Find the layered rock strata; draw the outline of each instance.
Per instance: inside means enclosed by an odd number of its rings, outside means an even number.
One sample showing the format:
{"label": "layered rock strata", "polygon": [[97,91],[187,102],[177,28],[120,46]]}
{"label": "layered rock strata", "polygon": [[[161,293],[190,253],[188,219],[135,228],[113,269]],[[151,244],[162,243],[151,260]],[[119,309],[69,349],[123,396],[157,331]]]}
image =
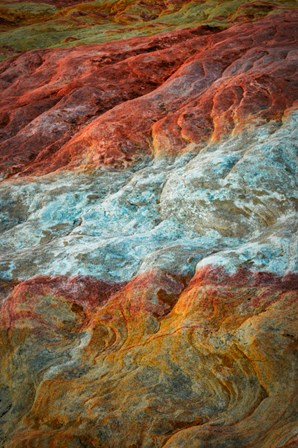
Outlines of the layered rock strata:
{"label": "layered rock strata", "polygon": [[295,58],[298,16],[295,12],[274,15],[254,23],[233,26],[226,31],[216,32],[203,28],[175,32],[148,38],[136,39],[99,46],[88,46],[71,49],[34,51],[3,63],[0,81],[4,90],[2,111],[3,141],[0,147],[1,169],[6,177],[12,174],[45,174],[60,169],[87,168],[105,165],[126,166],[145,153],[156,155],[179,154],[189,144],[204,145],[210,139],[215,141],[232,132],[241,132],[244,126],[252,122],[280,121],[286,109],[292,107],[298,95]]}
{"label": "layered rock strata", "polygon": [[[221,27],[194,18],[187,28],[190,9],[204,3],[204,12],[210,2],[156,2],[152,10],[142,2],[104,2],[111,21],[136,19],[135,32],[139,27],[139,7],[146,8],[159,17],[181,18],[181,28],[150,36],[92,45],[30,51],[2,62],[0,82],[2,87],[0,217],[0,446],[4,448],[294,448],[297,444],[297,292],[298,279],[297,214],[297,62],[297,11],[277,10],[279,2],[217,2],[226,17],[237,24]],[[37,22],[49,5],[34,6]],[[231,3],[245,13],[231,16]],[[22,16],[20,28],[29,27],[28,17]],[[67,6],[78,12],[84,9],[81,4]]]}

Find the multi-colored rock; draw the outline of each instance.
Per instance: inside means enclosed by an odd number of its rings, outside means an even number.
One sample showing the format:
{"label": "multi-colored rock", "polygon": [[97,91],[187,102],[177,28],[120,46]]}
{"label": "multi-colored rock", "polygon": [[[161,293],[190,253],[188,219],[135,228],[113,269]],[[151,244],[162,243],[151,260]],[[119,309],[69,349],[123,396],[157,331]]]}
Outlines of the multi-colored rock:
{"label": "multi-colored rock", "polygon": [[233,23],[246,22],[256,20],[269,14],[273,14],[287,10],[293,11],[296,7],[296,0],[276,0],[266,1],[228,0],[224,1],[204,0],[96,0],[92,1],[82,0],[48,0],[44,2],[37,0],[26,2],[18,0],[2,0],[0,8],[0,56],[4,59],[13,54],[27,50],[43,48],[76,46],[80,44],[86,44],[107,42],[135,36],[154,35],[158,33],[200,25],[209,25],[215,27],[226,28]]}
{"label": "multi-colored rock", "polygon": [[298,96],[296,65],[292,55],[296,48],[298,29],[298,15],[295,11],[274,15],[254,23],[236,25],[223,32],[211,31],[203,27],[144,38],[139,38],[97,46],[77,47],[70,49],[34,51],[4,63],[0,80],[4,88],[3,103],[3,142],[0,147],[1,167],[6,176],[17,173],[32,174],[45,174],[62,168],[95,167],[103,165],[125,166],[146,153],[157,155],[178,154],[191,142],[202,146],[210,139],[215,141],[232,132],[240,132],[251,122],[261,123],[273,119],[280,122],[285,110],[291,107]]}
{"label": "multi-colored rock", "polygon": [[294,448],[297,444],[297,312],[298,260],[297,229],[297,48],[298,13],[293,1],[183,1],[175,2],[106,1],[96,2],[69,1],[36,3],[6,1],[0,9],[4,60],[0,67],[1,98],[0,189],[0,446],[4,448],[225,448]]}

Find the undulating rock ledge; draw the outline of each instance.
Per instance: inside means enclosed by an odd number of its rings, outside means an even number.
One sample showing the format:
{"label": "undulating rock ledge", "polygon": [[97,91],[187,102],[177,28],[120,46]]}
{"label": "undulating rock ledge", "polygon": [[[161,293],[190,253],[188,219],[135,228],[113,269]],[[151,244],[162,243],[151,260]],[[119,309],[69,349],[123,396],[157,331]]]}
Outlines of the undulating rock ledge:
{"label": "undulating rock ledge", "polygon": [[35,275],[92,275],[109,282],[129,281],[134,275],[158,268],[179,275],[193,275],[197,263],[211,256],[211,264],[223,265],[232,272],[240,266],[284,275],[287,271],[297,271],[296,209],[297,113],[285,113],[282,123],[271,122],[266,125],[247,128],[241,133],[224,141],[208,145],[198,153],[195,146],[191,151],[178,157],[146,159],[127,170],[103,169],[90,173],[60,173],[37,178],[15,179],[3,182],[0,187],[2,253],[0,255],[1,278],[8,281],[29,278]]}
{"label": "undulating rock ledge", "polygon": [[[0,448],[293,448],[297,446],[297,314],[298,256],[297,233],[297,48],[298,13],[291,1],[143,1],[135,0],[80,2],[65,0],[48,4],[7,1],[0,11],[4,36],[0,36],[0,54],[15,55],[0,65],[0,133],[0,431]],[[1,47],[7,36],[12,36],[12,46]],[[119,29],[132,38],[119,40]],[[37,35],[45,29],[44,39],[38,42]],[[22,35],[32,33],[22,44]],[[19,55],[16,51],[36,48]]]}
{"label": "undulating rock ledge", "polygon": [[108,285],[90,278],[53,278],[37,277],[17,285],[1,308],[1,353],[2,359],[1,380],[2,414],[8,447],[43,446],[64,447],[154,447],[270,447],[295,446],[295,402],[296,396],[294,341],[297,336],[296,315],[298,276],[290,274],[281,277],[271,274],[255,273],[241,269],[231,276],[220,268],[209,266],[198,271],[191,281],[156,271],[135,278],[125,285]]}
{"label": "undulating rock ledge", "polygon": [[3,176],[46,174],[60,169],[89,168],[107,165],[125,167],[147,153],[161,156],[180,153],[190,143],[196,143],[200,147],[210,140],[216,141],[227,134],[241,132],[244,126],[251,122],[260,123],[273,119],[279,121],[286,109],[292,107],[298,96],[295,56],[298,26],[298,15],[296,11],[271,16],[255,22],[237,25],[220,32],[200,27],[191,30],[175,31],[151,37],[135,38],[126,41],[93,46],[83,46],[74,48],[33,51],[2,63],[0,80],[4,93],[1,107],[3,128],[0,149],[0,166]]}

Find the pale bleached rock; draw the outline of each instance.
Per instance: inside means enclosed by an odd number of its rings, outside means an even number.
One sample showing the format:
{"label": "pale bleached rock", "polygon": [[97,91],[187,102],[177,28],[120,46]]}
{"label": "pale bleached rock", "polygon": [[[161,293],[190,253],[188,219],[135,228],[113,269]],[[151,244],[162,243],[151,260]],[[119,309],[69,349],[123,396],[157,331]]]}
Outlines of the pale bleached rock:
{"label": "pale bleached rock", "polygon": [[3,279],[27,278],[37,274],[58,275],[94,275],[107,281],[127,281],[139,272],[157,268],[183,274],[192,274],[198,262],[213,253],[212,262],[222,260],[219,264],[225,264],[226,253],[220,254],[226,248],[240,254],[240,261],[235,261],[235,267],[254,258],[255,269],[283,274],[298,267],[288,251],[293,247],[293,223],[286,224],[285,217],[295,214],[296,186],[296,114],[286,118],[280,127],[273,123],[259,127],[255,127],[219,143],[207,146],[198,155],[188,154],[175,158],[155,159],[142,162],[133,169],[124,171],[100,170],[93,174],[63,173],[30,180],[7,181],[1,185],[1,196],[3,223],[1,264]]}

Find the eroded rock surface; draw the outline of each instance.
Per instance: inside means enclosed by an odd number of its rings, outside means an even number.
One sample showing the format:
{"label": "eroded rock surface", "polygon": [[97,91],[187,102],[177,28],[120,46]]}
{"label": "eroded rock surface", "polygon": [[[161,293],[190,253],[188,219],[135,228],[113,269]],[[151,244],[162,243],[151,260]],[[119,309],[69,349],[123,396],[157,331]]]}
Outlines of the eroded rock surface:
{"label": "eroded rock surface", "polygon": [[54,47],[65,47],[106,42],[137,36],[154,35],[158,33],[200,25],[225,28],[234,23],[248,22],[269,15],[288,10],[294,10],[296,6],[296,0],[276,0],[266,1],[229,0],[221,1],[207,0],[203,1],[193,0],[99,0],[90,1],[82,0],[37,0],[26,2],[15,0],[2,0],[0,8],[0,60],[21,52],[36,49]]}
{"label": "eroded rock surface", "polygon": [[[3,392],[10,404],[4,411],[3,427],[10,435],[6,447],[41,446],[85,446],[196,447],[200,446],[253,447],[294,446],[295,442],[295,361],[293,345],[298,330],[295,324],[297,276],[278,277],[241,271],[232,277],[210,268],[199,270],[186,289],[183,281],[168,274],[146,273],[146,277],[137,277],[102,304],[99,297],[96,312],[90,313],[90,302],[70,291],[80,280],[74,279],[64,292],[60,285],[66,280],[37,278],[17,286],[2,308],[1,322],[2,334],[1,340]],[[18,369],[9,369],[16,364]]]}
{"label": "eroded rock surface", "polygon": [[110,40],[115,39],[115,24],[131,28],[131,34],[153,34],[149,36],[83,46],[67,41],[64,48],[39,49],[14,56],[1,64],[1,96],[0,280],[0,447],[10,448],[294,448],[297,444],[297,305],[298,267],[297,226],[297,14],[291,2],[221,2],[174,2],[115,2],[87,3],[62,1],[48,4],[7,2],[4,10],[6,33],[35,29],[37,34],[43,16],[48,14],[47,26],[59,23],[68,33],[71,20],[77,17],[76,32],[96,21],[109,21]]}
{"label": "eroded rock surface", "polygon": [[139,272],[159,267],[183,275],[193,273],[196,263],[215,251],[218,258],[220,250],[245,248],[242,262],[253,264],[257,270],[268,270],[281,274],[295,268],[296,259],[293,226],[295,222],[297,147],[297,118],[294,112],[280,124],[272,122],[266,126],[252,128],[221,143],[210,144],[196,155],[196,151],[174,158],[146,159],[130,169],[123,170],[101,170],[89,174],[62,173],[26,180],[12,180],[1,183],[2,227],[0,263],[3,277],[7,280],[30,277],[37,274],[58,275],[95,275],[106,281],[128,281]]}
{"label": "eroded rock surface", "polygon": [[107,44],[102,46],[80,47],[72,49],[36,51],[22,55],[2,64],[1,82],[4,90],[2,111],[3,141],[0,147],[1,167],[4,176],[15,174],[44,174],[60,169],[89,168],[108,165],[125,167],[146,153],[162,156],[181,152],[190,143],[203,145],[210,140],[217,140],[232,132],[241,132],[247,123],[281,119],[284,111],[292,106],[298,96],[295,56],[298,17],[296,12],[273,15],[254,23],[236,25],[222,32],[200,28],[151,37]]}

